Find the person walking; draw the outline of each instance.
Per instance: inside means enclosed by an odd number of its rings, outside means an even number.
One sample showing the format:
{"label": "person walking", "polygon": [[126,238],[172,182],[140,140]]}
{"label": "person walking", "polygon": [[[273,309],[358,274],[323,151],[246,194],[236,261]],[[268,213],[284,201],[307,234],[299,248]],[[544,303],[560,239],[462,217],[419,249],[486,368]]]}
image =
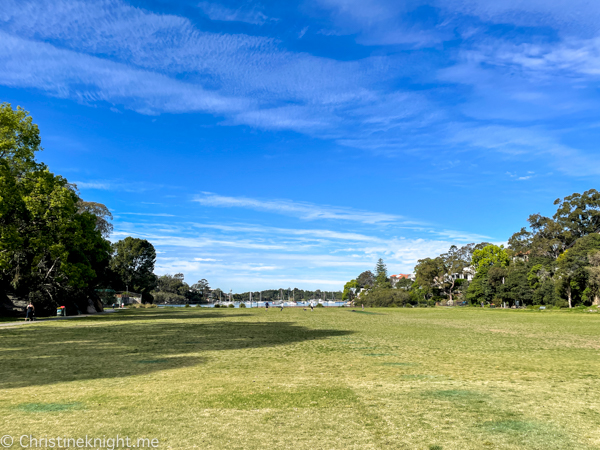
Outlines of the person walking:
{"label": "person walking", "polygon": [[283,303],[280,305],[280,312],[283,311],[284,306]]}
{"label": "person walking", "polygon": [[26,308],[26,321],[33,321],[34,319],[34,314],[35,308],[34,306],[30,301]]}
{"label": "person walking", "polygon": [[311,300],[310,304],[311,312],[314,311],[314,304]]}
{"label": "person walking", "polygon": [[269,303],[267,302],[265,302],[265,308],[267,311],[269,307]]}

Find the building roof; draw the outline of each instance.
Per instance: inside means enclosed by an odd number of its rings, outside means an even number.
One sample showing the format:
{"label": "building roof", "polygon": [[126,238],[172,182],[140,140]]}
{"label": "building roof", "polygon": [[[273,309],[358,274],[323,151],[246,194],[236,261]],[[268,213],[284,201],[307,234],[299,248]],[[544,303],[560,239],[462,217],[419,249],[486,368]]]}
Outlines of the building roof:
{"label": "building roof", "polygon": [[405,279],[410,278],[411,274],[398,274],[396,275],[392,275],[390,276],[394,278]]}

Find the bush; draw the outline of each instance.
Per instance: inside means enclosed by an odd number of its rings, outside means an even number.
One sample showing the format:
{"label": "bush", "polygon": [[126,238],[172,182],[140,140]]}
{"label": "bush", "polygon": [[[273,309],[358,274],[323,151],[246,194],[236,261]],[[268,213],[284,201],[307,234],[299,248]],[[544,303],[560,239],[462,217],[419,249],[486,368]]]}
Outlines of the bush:
{"label": "bush", "polygon": [[214,308],[220,308],[221,307],[220,304],[214,304]]}
{"label": "bush", "polygon": [[228,307],[231,308],[235,308],[234,304],[229,304]]}
{"label": "bush", "polygon": [[186,303],[184,307],[186,308],[190,308],[191,307],[189,303],[187,305]]}
{"label": "bush", "polygon": [[318,307],[323,308],[324,307],[323,304],[319,303],[317,303],[315,307]]}
{"label": "bush", "polygon": [[242,308],[246,308],[246,305],[244,303],[240,303],[239,307]]}
{"label": "bush", "polygon": [[143,306],[143,308],[157,308],[157,305],[150,303],[145,303],[141,306]]}
{"label": "bush", "polygon": [[[400,306],[407,306],[411,301],[410,293],[406,291],[397,289],[389,289],[381,288],[370,291],[360,298],[360,303],[365,305],[367,307],[388,307],[393,305]],[[420,303],[425,303],[422,299]],[[426,304],[419,306],[427,306]]]}

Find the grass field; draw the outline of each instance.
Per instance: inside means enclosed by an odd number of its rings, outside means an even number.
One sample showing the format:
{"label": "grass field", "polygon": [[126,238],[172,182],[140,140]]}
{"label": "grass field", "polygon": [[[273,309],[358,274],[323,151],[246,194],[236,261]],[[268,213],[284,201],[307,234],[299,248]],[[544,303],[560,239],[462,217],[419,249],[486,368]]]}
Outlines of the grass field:
{"label": "grass field", "polygon": [[581,449],[600,448],[600,317],[595,314],[556,312],[462,309],[370,309],[364,312],[335,308],[310,311],[300,309],[272,310],[153,309],[129,311],[89,318],[0,328],[0,433],[14,436],[17,449],[19,435],[82,437],[120,436],[158,438],[160,448],[262,449],[281,448],[306,449]]}

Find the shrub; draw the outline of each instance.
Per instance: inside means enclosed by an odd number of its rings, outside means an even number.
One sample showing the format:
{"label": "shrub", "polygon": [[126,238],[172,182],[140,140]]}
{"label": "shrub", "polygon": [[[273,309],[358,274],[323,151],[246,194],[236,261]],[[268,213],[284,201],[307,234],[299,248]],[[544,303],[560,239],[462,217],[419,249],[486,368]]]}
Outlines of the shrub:
{"label": "shrub", "polygon": [[145,308],[157,308],[157,305],[150,303],[144,303],[142,306]]}
{"label": "shrub", "polygon": [[319,307],[323,308],[324,307],[323,304],[319,303],[317,303],[315,307]]}
{"label": "shrub", "polygon": [[235,308],[234,304],[229,304],[228,307],[231,308]]}
{"label": "shrub", "polygon": [[184,307],[186,308],[190,308],[191,307],[189,303],[187,305],[186,303]]}
{"label": "shrub", "polygon": [[242,308],[246,308],[246,305],[244,303],[240,303],[239,307]]}
{"label": "shrub", "polygon": [[214,307],[216,308],[220,308],[221,307],[220,304],[215,304]]}

